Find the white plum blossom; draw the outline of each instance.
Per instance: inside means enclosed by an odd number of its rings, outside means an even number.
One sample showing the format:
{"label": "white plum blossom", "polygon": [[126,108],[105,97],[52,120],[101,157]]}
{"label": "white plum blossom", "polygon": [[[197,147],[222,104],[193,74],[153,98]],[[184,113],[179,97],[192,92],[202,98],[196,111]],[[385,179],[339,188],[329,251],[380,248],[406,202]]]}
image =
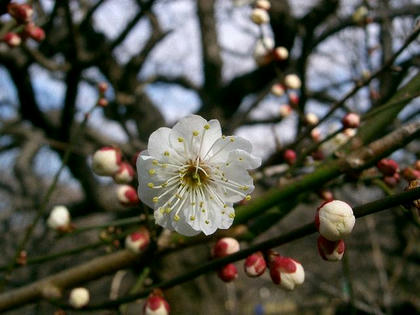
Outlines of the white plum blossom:
{"label": "white plum blossom", "polygon": [[250,142],[240,137],[234,136],[223,136],[219,122],[215,120],[208,121],[198,115],[189,115],[178,122],[172,129],[165,127],[160,128],[151,134],[148,144],[148,149],[140,154],[137,160],[137,167],[139,179],[138,193],[141,201],[154,209],[154,216],[157,224],[184,235],[191,236],[197,234],[201,231],[208,235],[213,233],[218,229],[226,229],[230,227],[235,216],[233,203],[246,199],[250,200],[250,193],[254,190],[253,180],[247,171],[261,165],[261,159],[251,154],[252,146]]}

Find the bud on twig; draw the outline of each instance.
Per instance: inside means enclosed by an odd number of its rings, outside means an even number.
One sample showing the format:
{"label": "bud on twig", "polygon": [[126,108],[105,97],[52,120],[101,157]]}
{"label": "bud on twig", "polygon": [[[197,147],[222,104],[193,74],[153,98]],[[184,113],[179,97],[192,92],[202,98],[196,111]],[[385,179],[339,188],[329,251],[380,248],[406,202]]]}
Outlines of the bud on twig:
{"label": "bud on twig", "polygon": [[301,85],[301,81],[299,77],[295,74],[289,74],[285,76],[284,82],[287,88],[294,89],[300,89]]}
{"label": "bud on twig", "polygon": [[20,45],[22,41],[21,37],[16,33],[13,32],[9,32],[4,35],[3,40],[11,49]]}
{"label": "bud on twig", "polygon": [[139,199],[135,188],[129,185],[120,185],[117,189],[117,197],[120,203],[125,206],[133,206],[138,204],[140,200]]}
{"label": "bud on twig", "polygon": [[235,239],[230,237],[226,237],[218,240],[211,250],[211,254],[213,258],[221,258],[239,251],[240,250],[240,246],[239,242]]}
{"label": "bud on twig", "polygon": [[40,42],[45,39],[45,33],[43,29],[33,23],[30,23],[26,24],[23,32],[25,35],[26,36],[31,38],[38,42]]}
{"label": "bud on twig", "polygon": [[284,152],[283,157],[284,159],[287,164],[292,165],[296,162],[297,157],[295,151],[290,149],[288,149]]}
{"label": "bud on twig", "polygon": [[218,276],[222,281],[226,282],[230,282],[236,279],[238,275],[238,272],[236,266],[232,263],[230,263],[221,268],[218,272]]}
{"label": "bud on twig", "polygon": [[377,167],[382,174],[386,176],[392,176],[395,174],[393,173],[399,172],[399,166],[397,162],[391,159],[382,159],[377,163]]}
{"label": "bud on twig", "polygon": [[337,261],[341,260],[344,254],[345,248],[345,244],[343,240],[334,241],[330,241],[325,238],[321,235],[318,238],[317,243],[318,251],[320,255],[324,260],[331,261]]}
{"label": "bud on twig", "polygon": [[262,253],[261,252],[257,252],[247,257],[244,264],[244,270],[246,274],[250,277],[257,277],[263,274],[266,269],[266,262]]}
{"label": "bud on twig", "polygon": [[354,113],[347,113],[343,118],[342,120],[343,128],[358,128],[360,124],[360,117],[358,114]]}
{"label": "bud on twig", "polygon": [[270,20],[269,16],[266,10],[258,8],[254,8],[251,14],[251,19],[255,24],[259,25],[268,23]]}
{"label": "bud on twig", "polygon": [[88,290],[86,288],[80,287],[78,288],[74,288],[70,293],[69,299],[69,303],[72,307],[77,308],[77,309],[82,308],[88,304],[90,299],[90,295]]}
{"label": "bud on twig", "polygon": [[126,248],[133,252],[133,253],[138,254],[145,251],[147,248],[150,242],[150,237],[149,233],[147,229],[141,229],[141,230],[134,232],[127,236],[125,240],[125,244]]}
{"label": "bud on twig", "polygon": [[294,290],[296,286],[303,284],[305,276],[303,267],[300,263],[288,257],[277,256],[276,258],[275,256],[269,266],[270,270],[270,275],[273,282],[274,283],[279,285],[283,288],[287,290]]}
{"label": "bud on twig", "polygon": [[99,150],[95,152],[93,156],[92,167],[95,174],[102,176],[112,176],[117,173],[120,168],[122,156],[120,149],[112,147],[104,147]]}
{"label": "bud on twig", "polygon": [[350,234],[354,226],[355,222],[355,217],[352,208],[346,203],[342,201],[338,200],[334,200],[327,202],[323,203],[317,210],[315,218],[315,223],[318,230],[321,235],[327,239],[331,241],[337,241],[341,239]]}
{"label": "bud on twig", "polygon": [[168,315],[170,312],[170,307],[168,303],[163,297],[161,293],[157,294],[156,293],[152,293],[147,299],[145,304],[143,310],[144,315]]}
{"label": "bud on twig", "polygon": [[18,24],[24,24],[30,22],[33,14],[33,10],[31,6],[27,4],[26,4],[9,3],[7,7],[8,13],[15,19]]}
{"label": "bud on twig", "polygon": [[47,225],[52,229],[58,230],[63,232],[69,229],[70,227],[71,222],[71,218],[69,210],[64,206],[55,206],[52,210],[47,220]]}
{"label": "bud on twig", "polygon": [[130,164],[126,162],[122,162],[118,171],[116,174],[114,174],[113,178],[116,183],[122,184],[126,184],[131,183],[134,177],[135,173],[134,169],[133,168]]}

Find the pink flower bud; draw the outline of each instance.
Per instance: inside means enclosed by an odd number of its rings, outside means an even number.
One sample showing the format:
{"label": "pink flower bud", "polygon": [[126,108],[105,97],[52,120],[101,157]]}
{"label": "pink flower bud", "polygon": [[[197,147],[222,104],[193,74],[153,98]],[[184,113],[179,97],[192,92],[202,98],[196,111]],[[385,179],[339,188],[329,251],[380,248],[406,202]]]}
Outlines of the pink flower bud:
{"label": "pink flower bud", "polygon": [[13,32],[9,32],[4,35],[3,40],[11,49],[20,45],[22,41],[21,37],[16,33]]}
{"label": "pink flower bud", "polygon": [[293,92],[289,92],[288,97],[289,95],[289,102],[292,107],[297,107],[299,103],[299,98],[298,94],[292,91]]}
{"label": "pink flower bud", "polygon": [[92,167],[95,174],[102,176],[112,176],[119,171],[121,162],[122,156],[120,149],[112,147],[104,147],[94,153],[93,158]]}
{"label": "pink flower bud", "polygon": [[296,162],[296,158],[297,158],[295,151],[290,149],[288,149],[284,152],[283,157],[284,159],[287,164],[292,165]]}
{"label": "pink flower bud", "polygon": [[244,264],[244,270],[246,274],[250,277],[257,277],[263,274],[266,268],[266,262],[261,252],[257,252],[247,257]]}
{"label": "pink flower bud", "polygon": [[218,240],[211,250],[211,254],[213,258],[221,258],[239,251],[240,247],[239,242],[235,239],[230,237],[226,237]]}
{"label": "pink flower bud", "polygon": [[412,181],[418,179],[420,179],[420,171],[417,170],[411,167],[406,167],[402,172],[402,176],[408,181]]}
{"label": "pink flower bud", "polygon": [[280,96],[284,95],[285,92],[285,88],[282,84],[276,83],[271,87],[271,93],[276,96]]}
{"label": "pink flower bud", "polygon": [[238,274],[238,272],[236,267],[234,264],[230,263],[221,268],[218,272],[218,276],[222,281],[226,282],[230,282],[237,278]]}
{"label": "pink flower bud", "polygon": [[99,83],[98,84],[98,89],[101,94],[103,94],[107,91],[108,87],[108,84],[105,82],[101,82]]}
{"label": "pink flower bud", "polygon": [[125,247],[131,251],[136,254],[138,254],[145,251],[147,248],[150,242],[150,237],[149,233],[147,229],[142,229],[140,230],[132,233],[126,237],[125,242]]}
{"label": "pink flower bud", "polygon": [[396,186],[400,180],[400,176],[399,173],[395,172],[392,176],[385,176],[383,180],[387,185],[387,186],[391,187],[391,188]]}
{"label": "pink flower bud", "polygon": [[127,184],[131,182],[132,182],[133,178],[134,178],[135,172],[133,168],[130,164],[126,162],[122,162],[118,171],[113,177],[116,183],[123,184]]}
{"label": "pink flower bud", "polygon": [[311,138],[316,142],[320,141],[321,135],[321,133],[319,129],[317,128],[315,128],[311,130]]}
{"label": "pink flower bud", "polygon": [[32,23],[29,23],[25,25],[24,32],[25,36],[27,36],[33,39],[38,42],[40,42],[45,39],[45,33],[43,29],[36,25]]}
{"label": "pink flower bud", "polygon": [[8,13],[15,19],[17,23],[21,24],[28,23],[31,19],[33,14],[33,10],[31,6],[27,4],[26,4],[9,3],[7,7]]}
{"label": "pink flower bud", "polygon": [[301,85],[301,81],[299,77],[295,74],[289,74],[285,76],[284,82],[287,88],[294,89],[300,89]]}
{"label": "pink flower bud", "polygon": [[269,10],[271,7],[271,3],[267,0],[257,0],[255,4],[256,7],[264,10]]}
{"label": "pink flower bud", "polygon": [[382,159],[377,163],[377,167],[382,174],[386,176],[393,176],[394,174],[395,173],[399,171],[399,166],[397,162],[391,159]]}
{"label": "pink flower bud", "polygon": [[274,283],[279,285],[283,288],[287,290],[294,290],[296,286],[301,285],[304,281],[305,276],[303,267],[300,263],[288,257],[276,256],[270,264],[270,275],[273,282]]}
{"label": "pink flower bud", "polygon": [[285,104],[280,107],[280,116],[284,118],[288,116],[292,113],[292,109],[289,105]]}
{"label": "pink flower bud", "polygon": [[254,8],[251,14],[251,19],[255,24],[259,25],[268,23],[270,19],[268,14],[266,10],[258,8]]}
{"label": "pink flower bud", "polygon": [[158,295],[150,295],[147,299],[143,309],[144,313],[144,315],[168,315],[170,312],[170,308],[168,303],[162,296]]}
{"label": "pink flower bud", "polygon": [[344,128],[358,128],[360,124],[360,117],[358,114],[354,113],[348,113],[343,117],[342,122]]}
{"label": "pink flower bud", "polygon": [[289,55],[287,48],[280,46],[281,47],[276,47],[273,52],[274,58],[278,61],[283,61],[287,59]]}
{"label": "pink flower bud", "polygon": [[317,244],[318,250],[320,255],[324,260],[331,261],[337,261],[341,260],[344,254],[345,248],[345,244],[343,240],[334,241],[330,241],[325,238],[321,235],[318,237]]}
{"label": "pink flower bud", "polygon": [[136,192],[135,188],[129,185],[120,185],[117,190],[117,197],[119,201],[122,205],[128,206],[132,206],[137,204],[139,203],[139,199]]}
{"label": "pink flower bud", "polygon": [[97,105],[101,107],[105,107],[108,106],[108,102],[109,103],[107,99],[103,97],[100,97],[98,100]]}
{"label": "pink flower bud", "polygon": [[315,223],[318,230],[321,235],[325,238],[331,241],[337,241],[341,239],[350,234],[353,228],[355,223],[355,219],[352,208],[346,203],[342,201],[338,200],[334,200],[323,203],[317,210],[315,218]]}
{"label": "pink flower bud", "polygon": [[80,287],[79,288],[75,288],[71,290],[69,298],[69,304],[75,308],[79,309],[85,306],[89,303],[90,297],[89,291],[86,288]]}

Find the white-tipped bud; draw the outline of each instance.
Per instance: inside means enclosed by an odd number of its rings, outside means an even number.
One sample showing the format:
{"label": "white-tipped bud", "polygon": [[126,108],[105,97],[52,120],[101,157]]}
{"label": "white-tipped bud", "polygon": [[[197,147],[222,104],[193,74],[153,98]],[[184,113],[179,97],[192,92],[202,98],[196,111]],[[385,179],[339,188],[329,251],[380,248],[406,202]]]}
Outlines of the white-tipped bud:
{"label": "white-tipped bud", "polygon": [[162,296],[158,295],[152,295],[147,298],[146,303],[144,306],[144,315],[168,315],[170,312],[170,308],[168,303]]}
{"label": "white-tipped bud", "polygon": [[299,77],[295,74],[289,74],[285,76],[284,82],[287,88],[294,89],[300,89],[301,85],[301,81]]}
{"label": "white-tipped bud", "polygon": [[285,104],[280,107],[280,116],[284,118],[288,116],[292,113],[292,107],[289,105]]}
{"label": "white-tipped bud", "polygon": [[130,164],[126,162],[122,162],[119,169],[116,174],[114,174],[113,178],[116,183],[123,184],[127,184],[131,183],[134,177],[135,173],[134,169],[133,168]]}
{"label": "white-tipped bud", "polygon": [[240,246],[238,241],[236,239],[229,237],[224,237],[226,238],[219,239],[213,247],[211,252],[212,256],[212,257],[217,258],[223,257],[234,253],[240,250]]}
{"label": "white-tipped bud", "polygon": [[236,279],[238,275],[238,272],[236,267],[233,263],[229,263],[231,264],[226,265],[219,270],[218,272],[218,276],[222,281],[226,282],[230,282]]}
{"label": "white-tipped bud", "polygon": [[268,23],[270,20],[269,15],[266,10],[259,8],[254,8],[251,14],[251,19],[255,24],[259,25]]}
{"label": "white-tipped bud", "polygon": [[125,247],[131,251],[136,254],[138,254],[145,251],[147,248],[150,242],[150,237],[149,233],[147,229],[143,229],[132,233],[126,237],[125,242]]}
{"label": "white-tipped bud", "polygon": [[256,8],[259,8],[265,10],[269,10],[271,7],[271,5],[270,1],[266,0],[257,0],[255,4]]}
{"label": "white-tipped bud", "polygon": [[279,46],[274,49],[274,56],[276,60],[281,61],[288,59],[289,53],[287,49],[288,48],[282,47],[284,46]]}
{"label": "white-tipped bud", "polygon": [[122,157],[121,152],[118,148],[110,147],[104,147],[94,153],[92,163],[92,167],[95,174],[102,176],[112,176],[117,173],[120,168],[121,161]]}
{"label": "white-tipped bud", "polygon": [[136,191],[135,188],[129,185],[119,185],[117,189],[117,197],[120,203],[127,206],[135,205],[139,203],[139,199]]}
{"label": "white-tipped bud", "polygon": [[310,126],[314,126],[318,124],[319,120],[316,114],[312,113],[307,113],[305,116],[305,122]]}
{"label": "white-tipped bud", "polygon": [[298,106],[299,102],[299,96],[296,92],[292,91],[293,92],[289,92],[288,97],[289,95],[289,102],[291,106],[296,107]]}
{"label": "white-tipped bud", "polygon": [[47,220],[47,225],[51,228],[57,230],[65,230],[70,225],[71,219],[70,213],[66,206],[55,206],[52,210]]}
{"label": "white-tipped bud", "polygon": [[342,122],[344,128],[358,128],[360,124],[360,117],[358,114],[354,113],[348,113],[343,117]]}
{"label": "white-tipped bud", "polygon": [[271,89],[271,93],[276,96],[280,96],[284,95],[285,91],[285,87],[282,84],[276,83],[272,85]]}
{"label": "white-tipped bud", "polygon": [[74,288],[70,293],[69,300],[69,304],[75,308],[81,308],[85,306],[89,303],[90,297],[89,291],[85,288],[81,287],[77,288]]}
{"label": "white-tipped bud", "polygon": [[266,268],[266,262],[261,252],[257,252],[247,257],[244,264],[244,270],[246,274],[250,277],[257,277],[263,274]]}
{"label": "white-tipped bud", "polygon": [[355,222],[355,217],[352,208],[346,203],[337,199],[332,201],[323,203],[317,210],[315,218],[315,223],[318,230],[321,235],[325,238],[331,241],[337,241],[344,238],[352,232]]}
{"label": "white-tipped bud", "polygon": [[343,132],[343,134],[349,138],[351,138],[355,136],[357,132],[358,131],[354,128],[346,128]]}
{"label": "white-tipped bud", "polygon": [[294,290],[296,286],[303,284],[305,278],[304,269],[300,263],[288,257],[278,256],[273,258],[270,264],[270,275],[273,282],[274,283],[279,285],[283,288],[287,290]]}
{"label": "white-tipped bud", "polygon": [[274,47],[274,42],[272,38],[268,37],[262,37],[264,38],[258,40],[254,48],[254,52],[253,55],[255,60],[258,65],[263,65],[269,62],[271,53]]}
{"label": "white-tipped bud", "polygon": [[341,260],[344,254],[345,250],[345,244],[343,240],[334,241],[330,241],[325,238],[321,235],[318,238],[317,243],[318,251],[320,255],[324,260],[331,261],[337,261]]}

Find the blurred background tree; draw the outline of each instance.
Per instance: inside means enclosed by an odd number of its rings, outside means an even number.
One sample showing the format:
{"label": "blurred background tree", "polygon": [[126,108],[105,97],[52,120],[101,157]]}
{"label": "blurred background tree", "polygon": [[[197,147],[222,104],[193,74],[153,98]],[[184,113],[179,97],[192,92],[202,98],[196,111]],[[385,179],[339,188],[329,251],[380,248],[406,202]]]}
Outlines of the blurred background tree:
{"label": "blurred background tree", "polygon": [[[372,165],[392,152],[403,171],[419,158],[419,133],[420,90],[418,28],[415,20],[420,12],[420,4],[413,0],[340,1],[336,0],[300,1],[272,0],[267,24],[257,25],[249,19],[255,4],[252,0],[142,0],[28,1],[33,9],[33,29],[27,30],[7,13],[8,1],[1,0],[0,89],[0,211],[2,290],[6,293],[77,265],[83,266],[96,257],[109,257],[110,251],[118,255],[112,266],[58,286],[65,298],[68,289],[78,284],[90,287],[93,303],[121,297],[173,277],[209,260],[209,242],[222,234],[190,240],[174,239],[158,230],[159,250],[138,261],[118,248],[125,235],[148,220],[146,206],[123,207],[119,202],[114,181],[94,175],[91,169],[91,155],[99,148],[112,145],[121,149],[126,160],[131,162],[138,152],[145,149],[149,135],[160,126],[172,126],[179,118],[194,112],[207,119],[218,118],[226,134],[242,135],[253,143],[255,155],[263,157],[263,166],[254,175],[257,185],[255,196],[265,196],[270,189],[281,193],[268,198],[269,204],[256,200],[238,209],[237,226],[224,233],[250,243],[265,240],[312,220],[315,210],[327,192],[354,205],[360,205],[404,189],[408,182],[395,180],[394,187]],[[232,284],[225,285],[210,272],[195,280],[164,292],[175,314],[198,314],[210,312],[217,314],[344,313],[349,302],[354,312],[383,314],[420,310],[418,278],[419,272],[418,213],[397,207],[392,210],[360,220],[343,262],[332,266],[318,258],[313,235],[283,247],[280,251],[303,262],[307,277],[306,285],[293,293],[280,292],[267,277],[248,280],[243,274]],[[9,314],[48,314],[61,307],[42,298],[55,296],[37,292],[32,298],[17,300]],[[54,205],[65,205],[70,211],[76,232],[58,235],[46,226],[48,214]],[[384,146],[360,165],[336,166],[350,148],[355,152],[372,143]],[[342,131],[341,120],[349,111],[360,115],[363,123],[357,135],[341,152],[337,148],[352,137]],[[138,312],[143,303],[132,303],[119,308],[108,308],[107,314]],[[288,74],[296,74],[301,82],[294,86],[284,80]],[[284,153],[292,149],[297,159],[291,162]],[[97,86],[105,81],[109,88],[102,95]],[[10,31],[21,36],[19,44],[9,35]],[[382,139],[394,131],[396,135],[388,142]],[[168,252],[167,243],[181,251]],[[278,47],[283,47],[289,56],[282,56]],[[281,84],[277,93],[271,87]],[[411,128],[399,133],[408,123]]]}

